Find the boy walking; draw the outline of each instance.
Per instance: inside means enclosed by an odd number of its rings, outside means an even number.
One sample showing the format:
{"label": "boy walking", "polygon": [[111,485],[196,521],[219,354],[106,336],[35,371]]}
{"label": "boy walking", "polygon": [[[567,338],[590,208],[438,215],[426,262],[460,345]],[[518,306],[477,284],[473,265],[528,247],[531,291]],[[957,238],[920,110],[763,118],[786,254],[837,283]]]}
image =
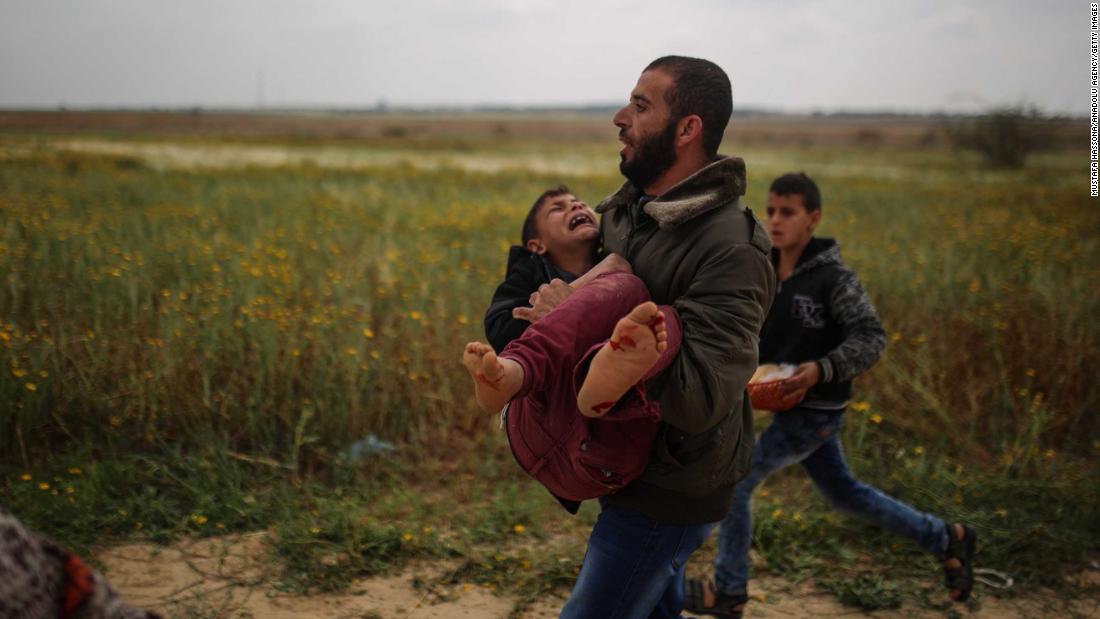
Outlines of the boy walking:
{"label": "boy walking", "polygon": [[773,244],[772,257],[780,287],[764,326],[760,346],[760,363],[796,363],[797,371],[781,385],[783,396],[802,401],[792,410],[778,412],[753,449],[751,473],[737,484],[732,507],[721,526],[714,582],[689,581],[685,608],[694,613],[726,618],[741,618],[748,596],[748,554],[751,541],[751,494],[768,475],[799,462],[832,506],[913,541],[944,561],[946,583],[954,600],[966,601],[973,586],[972,564],[977,534],[962,524],[949,525],[937,517],[921,512],[854,478],[845,461],[839,436],[854,377],[868,370],[879,358],[885,346],[885,334],[873,306],[853,271],[842,262],[836,240],[812,236],[822,217],[819,188],[806,174],[789,174],[777,178],[770,187],[767,205],[767,223]]}

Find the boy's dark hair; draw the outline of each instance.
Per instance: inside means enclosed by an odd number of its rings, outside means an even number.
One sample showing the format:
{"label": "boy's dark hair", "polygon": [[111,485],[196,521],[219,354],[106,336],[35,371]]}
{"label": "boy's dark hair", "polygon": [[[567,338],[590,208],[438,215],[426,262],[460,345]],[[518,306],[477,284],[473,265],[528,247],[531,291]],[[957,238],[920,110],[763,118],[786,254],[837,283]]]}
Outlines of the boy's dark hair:
{"label": "boy's dark hair", "polygon": [[545,200],[567,194],[572,194],[571,190],[562,183],[555,188],[548,189],[541,194],[534,202],[525,219],[522,230],[522,245],[526,246],[529,241],[537,236],[537,217],[540,207]]}
{"label": "boy's dark hair", "polygon": [[787,173],[775,179],[772,183],[769,192],[782,196],[793,195],[801,195],[807,212],[811,213],[822,208],[820,192],[815,182],[803,172],[797,173]]}
{"label": "boy's dark hair", "polygon": [[666,92],[665,98],[672,111],[672,121],[676,122],[688,115],[696,114],[703,120],[703,145],[705,153],[712,158],[716,157],[723,135],[732,113],[732,98],[731,85],[727,74],[715,63],[702,59],[671,55],[656,59],[647,66],[645,71],[660,69],[670,74],[674,78],[675,86]]}

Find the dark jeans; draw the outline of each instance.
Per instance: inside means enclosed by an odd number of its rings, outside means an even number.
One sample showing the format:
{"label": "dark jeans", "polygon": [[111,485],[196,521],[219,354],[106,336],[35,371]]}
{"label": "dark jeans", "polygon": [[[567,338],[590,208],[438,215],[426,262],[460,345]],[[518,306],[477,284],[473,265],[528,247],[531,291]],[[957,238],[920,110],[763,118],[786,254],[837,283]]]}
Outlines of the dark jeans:
{"label": "dark jeans", "polygon": [[749,573],[748,555],[751,539],[751,498],[753,490],[769,475],[789,465],[801,463],[817,488],[834,508],[853,515],[891,532],[911,539],[935,556],[942,557],[946,551],[948,540],[947,525],[939,518],[920,512],[875,488],[855,479],[845,460],[839,436],[844,414],[817,412],[811,409],[796,408],[792,410],[775,414],[771,424],[760,437],[754,448],[751,473],[737,485],[731,510],[721,524],[715,579],[718,589],[731,595],[747,592]]}
{"label": "dark jeans", "polygon": [[690,556],[709,536],[715,523],[685,526],[662,524],[635,511],[604,505],[590,538],[581,571],[572,593],[560,615],[564,619],[612,619],[679,618],[684,602],[684,566]]}

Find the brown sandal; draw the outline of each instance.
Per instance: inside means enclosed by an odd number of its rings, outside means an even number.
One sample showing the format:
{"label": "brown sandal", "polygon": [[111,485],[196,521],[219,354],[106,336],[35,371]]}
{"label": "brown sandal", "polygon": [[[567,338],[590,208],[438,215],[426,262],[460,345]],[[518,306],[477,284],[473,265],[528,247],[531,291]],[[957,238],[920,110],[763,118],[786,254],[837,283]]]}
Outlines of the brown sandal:
{"label": "brown sandal", "polygon": [[[973,589],[974,583],[974,572],[973,565],[976,546],[977,534],[973,529],[964,524],[957,525],[951,524],[948,546],[943,558],[945,562],[951,559],[956,559],[961,565],[957,568],[948,568],[945,563],[944,570],[946,587],[951,590],[959,590],[959,596],[953,599],[958,602],[964,602],[968,600]],[[963,528],[963,539],[958,539],[958,525]]]}
{"label": "brown sandal", "polygon": [[[742,619],[745,606],[749,599],[747,594],[735,595],[728,595],[719,591],[712,580],[689,579],[686,584],[684,610],[697,615],[707,615],[722,619]],[[706,588],[713,594],[715,602],[713,606],[706,606]]]}

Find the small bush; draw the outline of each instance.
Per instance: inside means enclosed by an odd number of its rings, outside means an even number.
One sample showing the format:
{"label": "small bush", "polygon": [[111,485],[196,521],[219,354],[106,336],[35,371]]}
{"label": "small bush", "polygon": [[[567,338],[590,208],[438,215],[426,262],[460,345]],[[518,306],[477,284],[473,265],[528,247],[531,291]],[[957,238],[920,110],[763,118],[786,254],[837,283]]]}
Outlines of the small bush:
{"label": "small bush", "polygon": [[977,151],[982,154],[990,166],[998,168],[1019,168],[1024,166],[1027,156],[1033,152],[1049,147],[1052,140],[1048,127],[1050,121],[1035,108],[1016,106],[993,109],[981,116],[958,123],[948,129],[949,138],[954,148]]}

